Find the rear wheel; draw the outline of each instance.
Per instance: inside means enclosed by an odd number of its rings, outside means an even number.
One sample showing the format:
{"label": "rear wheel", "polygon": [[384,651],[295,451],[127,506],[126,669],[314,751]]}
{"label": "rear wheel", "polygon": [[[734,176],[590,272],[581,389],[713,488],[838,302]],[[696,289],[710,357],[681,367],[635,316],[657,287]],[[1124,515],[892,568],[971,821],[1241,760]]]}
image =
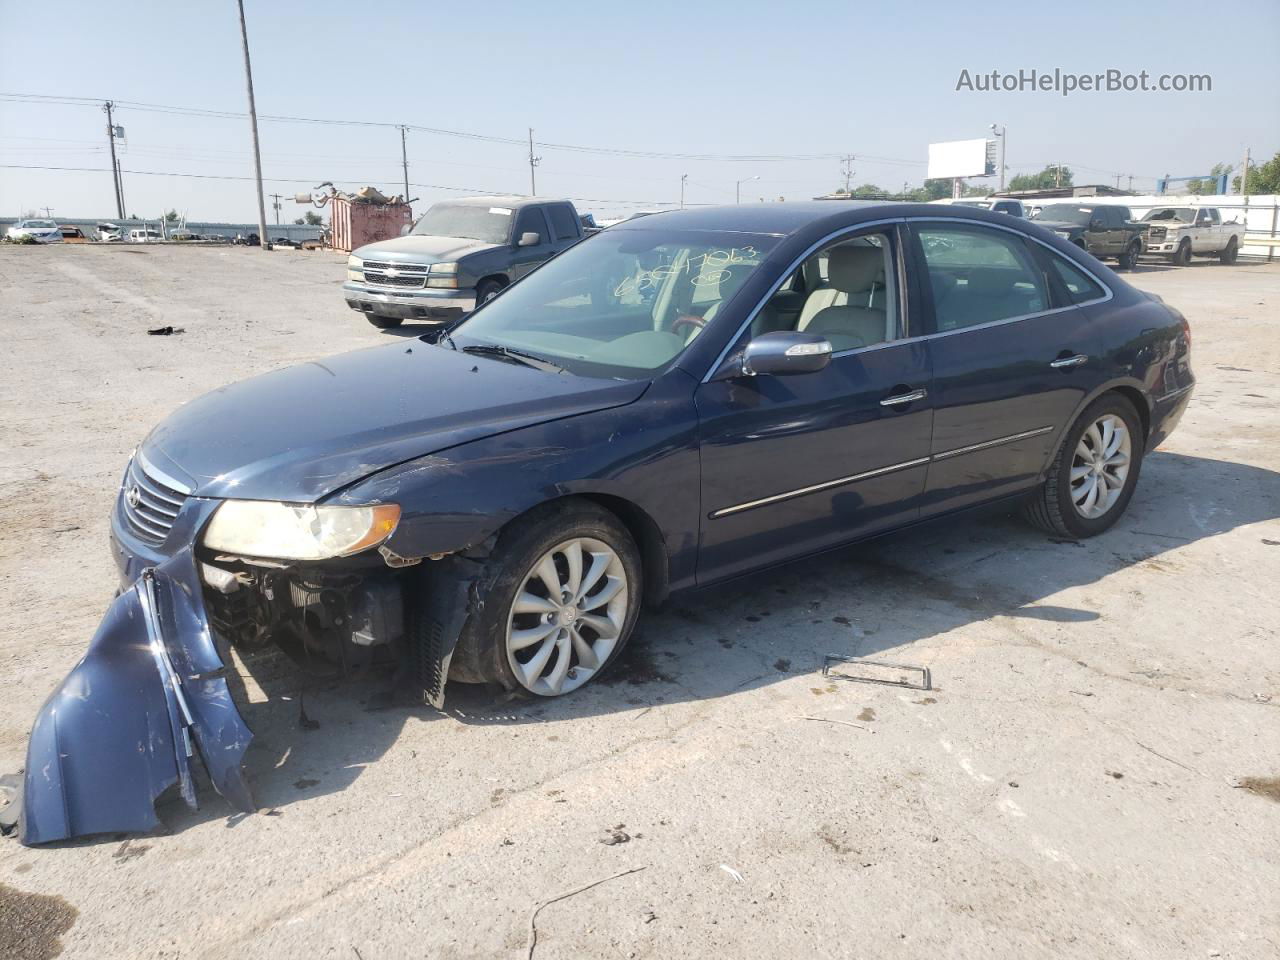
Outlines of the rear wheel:
{"label": "rear wheel", "polygon": [[461,660],[476,665],[479,680],[495,681],[507,689],[534,696],[553,697],[568,694],[590,682],[616,661],[629,639],[638,616],[642,589],[642,570],[637,547],[625,527],[607,510],[585,501],[568,501],[548,506],[518,521],[500,537],[489,562],[494,572],[486,585],[482,606],[467,621],[459,641]]}
{"label": "rear wheel", "polygon": [[1191,244],[1189,239],[1183,239],[1179,245],[1172,258],[1172,262],[1179,266],[1186,266],[1190,263],[1191,257]]}
{"label": "rear wheel", "polygon": [[1227,265],[1234,264],[1238,256],[1238,237],[1232,236],[1229,240],[1227,246],[1219,255],[1220,263]]}
{"label": "rear wheel", "polygon": [[374,326],[381,329],[392,329],[400,326],[403,322],[403,318],[372,314],[365,314],[368,321]]}
{"label": "rear wheel", "polygon": [[1138,257],[1141,252],[1141,244],[1135,241],[1128,246],[1125,251],[1121,253],[1118,259],[1118,265],[1121,270],[1133,270],[1136,266]]}
{"label": "rear wheel", "polygon": [[1116,522],[1126,509],[1137,483],[1144,451],[1144,439],[1139,418],[1131,403],[1119,394],[1106,394],[1089,406],[1067,433],[1050,468],[1048,479],[1025,508],[1025,515],[1032,523],[1052,534],[1079,540],[1102,533]]}

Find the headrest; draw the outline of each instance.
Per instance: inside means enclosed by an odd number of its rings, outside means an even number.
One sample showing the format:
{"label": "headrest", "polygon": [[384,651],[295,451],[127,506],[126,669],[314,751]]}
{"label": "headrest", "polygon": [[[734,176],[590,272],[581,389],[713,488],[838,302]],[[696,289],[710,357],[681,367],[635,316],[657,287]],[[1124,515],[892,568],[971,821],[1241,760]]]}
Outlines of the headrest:
{"label": "headrest", "polygon": [[828,255],[828,276],[832,287],[844,293],[856,293],[870,290],[874,283],[882,279],[884,263],[884,251],[878,247],[842,245],[831,248]]}

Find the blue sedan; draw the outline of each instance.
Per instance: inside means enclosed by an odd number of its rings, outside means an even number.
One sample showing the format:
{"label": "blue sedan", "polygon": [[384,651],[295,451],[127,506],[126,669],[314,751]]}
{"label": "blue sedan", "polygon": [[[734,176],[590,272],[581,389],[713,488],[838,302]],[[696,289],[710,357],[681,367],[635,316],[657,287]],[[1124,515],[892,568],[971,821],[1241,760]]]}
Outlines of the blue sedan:
{"label": "blue sedan", "polygon": [[446,680],[493,683],[533,698],[568,695],[617,662],[645,604],[995,500],[1020,500],[1030,521],[1060,538],[1092,537],[1115,524],[1134,495],[1144,455],[1171,432],[1191,398],[1190,329],[1178,311],[1133,288],[1099,261],[1031,222],[959,206],[824,202],[674,211],[619,224],[565,251],[458,322],[422,337],[277,371],[216,391],[177,410],[142,442],[125,472],[113,521],[113,545],[123,587],[84,659],[44,707],[31,736],[23,836],[26,842],[154,826],[153,798],[175,783],[194,804],[192,764],[202,761],[215,788],[242,810],[254,805],[239,763],[252,736],[233,705],[225,677],[226,647],[278,644],[297,657],[350,668],[382,658],[411,669],[429,702],[441,704]]}

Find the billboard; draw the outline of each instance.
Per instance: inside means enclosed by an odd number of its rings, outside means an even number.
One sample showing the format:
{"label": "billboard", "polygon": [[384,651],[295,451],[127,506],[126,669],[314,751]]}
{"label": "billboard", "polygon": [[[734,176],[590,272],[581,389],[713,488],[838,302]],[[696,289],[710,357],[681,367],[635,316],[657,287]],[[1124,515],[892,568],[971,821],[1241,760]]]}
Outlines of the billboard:
{"label": "billboard", "polygon": [[995,152],[995,140],[974,139],[930,144],[928,148],[928,167],[927,178],[932,179],[945,179],[990,176],[996,173]]}

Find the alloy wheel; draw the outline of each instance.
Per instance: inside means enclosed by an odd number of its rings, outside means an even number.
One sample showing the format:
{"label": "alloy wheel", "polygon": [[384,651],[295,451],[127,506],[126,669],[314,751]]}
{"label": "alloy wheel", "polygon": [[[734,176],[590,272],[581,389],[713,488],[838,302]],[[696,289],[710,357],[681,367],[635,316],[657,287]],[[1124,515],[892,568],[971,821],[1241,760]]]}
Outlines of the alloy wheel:
{"label": "alloy wheel", "polygon": [[1123,419],[1113,414],[1107,414],[1092,423],[1082,434],[1075,449],[1070,470],[1070,496],[1076,511],[1085,519],[1096,519],[1106,514],[1118,500],[1126,485],[1131,463],[1132,445],[1128,428]]}
{"label": "alloy wheel", "polygon": [[544,553],[524,576],[508,616],[505,649],[510,668],[523,688],[540,696],[559,696],[581,687],[604,666],[620,640],[627,615],[629,586],[623,562],[614,549],[599,539],[578,536],[563,542]]}

